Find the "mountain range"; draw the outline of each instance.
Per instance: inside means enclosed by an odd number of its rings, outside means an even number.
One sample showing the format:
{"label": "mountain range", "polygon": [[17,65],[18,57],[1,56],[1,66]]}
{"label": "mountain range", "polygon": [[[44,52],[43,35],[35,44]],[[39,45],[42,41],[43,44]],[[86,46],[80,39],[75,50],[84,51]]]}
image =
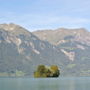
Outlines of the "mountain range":
{"label": "mountain range", "polygon": [[21,71],[25,73],[25,76],[33,76],[33,74],[37,66],[41,64],[48,65],[56,65],[60,68],[61,76],[90,76],[90,36],[90,32],[87,30],[83,28],[75,29],[71,29],[61,28],[54,30],[39,30],[32,32],[30,32],[24,28],[18,25],[11,23],[9,24],[0,24],[0,73],[8,73],[9,76],[11,74],[9,73],[14,73],[17,71]]}

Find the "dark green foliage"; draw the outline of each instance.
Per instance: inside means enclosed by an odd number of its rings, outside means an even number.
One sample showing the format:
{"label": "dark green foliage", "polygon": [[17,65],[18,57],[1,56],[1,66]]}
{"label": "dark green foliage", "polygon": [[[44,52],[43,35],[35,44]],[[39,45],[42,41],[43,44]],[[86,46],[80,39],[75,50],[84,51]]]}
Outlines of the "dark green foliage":
{"label": "dark green foliage", "polygon": [[56,65],[50,66],[52,67],[47,67],[43,65],[39,65],[37,69],[34,73],[34,77],[36,78],[49,77],[59,77],[60,73],[60,72],[57,66]]}

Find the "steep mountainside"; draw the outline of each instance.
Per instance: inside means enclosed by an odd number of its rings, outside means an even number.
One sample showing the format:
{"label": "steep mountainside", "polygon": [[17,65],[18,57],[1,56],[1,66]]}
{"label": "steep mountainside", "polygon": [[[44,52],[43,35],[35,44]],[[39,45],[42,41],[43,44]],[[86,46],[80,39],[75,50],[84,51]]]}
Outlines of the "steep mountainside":
{"label": "steep mountainside", "polygon": [[73,39],[76,41],[80,41],[78,42],[84,43],[88,45],[90,45],[90,32],[89,32],[85,29],[84,28],[76,29],[72,29],[58,28],[60,29],[52,30],[42,30],[33,32],[34,36],[35,34],[39,39],[43,40],[48,41],[53,44],[56,45],[62,43],[66,42],[65,41],[65,39],[75,38]]}
{"label": "steep mountainside", "polygon": [[61,71],[61,76],[90,76],[90,37],[90,33],[84,29],[70,30],[64,29],[60,29],[47,31],[39,31],[31,33],[22,27],[18,25],[12,23],[10,24],[1,24],[0,27],[0,74],[1,76],[6,73],[7,75],[11,76],[15,73],[16,77],[18,71],[19,75],[23,73],[22,72],[27,76],[31,76],[36,68],[38,64],[50,65],[54,64],[59,66]]}
{"label": "steep mountainside", "polygon": [[89,66],[90,62],[90,31],[89,33],[86,29],[82,28],[78,29],[74,29],[68,30],[70,29],[59,28],[61,29],[53,30],[45,30],[33,32],[34,36],[35,34],[39,39],[47,41],[54,45],[58,48],[58,50],[62,51],[67,57],[70,61],[70,63],[66,66],[64,72],[65,70],[66,75],[70,73],[71,75],[71,72],[74,76],[74,74],[78,75],[82,75],[80,76],[84,75],[89,76],[90,74],[90,64]]}
{"label": "steep mountainside", "polygon": [[46,41],[42,41],[37,38],[36,36],[29,32],[25,29],[17,25],[13,24],[3,24],[1,25],[0,26],[0,72],[6,72],[10,73],[15,72],[18,70],[18,71],[22,71],[28,75],[32,75],[34,71],[35,68],[36,70],[36,66],[40,64],[50,65],[51,64],[56,64],[62,67],[63,67],[63,64],[66,64],[70,61],[68,60],[65,61],[63,60],[67,58],[62,52],[58,50],[56,46],[52,45]]}

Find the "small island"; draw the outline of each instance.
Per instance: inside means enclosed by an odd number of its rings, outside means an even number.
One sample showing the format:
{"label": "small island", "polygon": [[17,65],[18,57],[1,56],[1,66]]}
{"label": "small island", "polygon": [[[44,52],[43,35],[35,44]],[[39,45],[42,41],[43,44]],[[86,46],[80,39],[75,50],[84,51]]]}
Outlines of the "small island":
{"label": "small island", "polygon": [[58,67],[59,66],[53,65],[49,66],[51,67],[43,65],[39,65],[37,68],[37,69],[34,73],[34,77],[37,78],[42,78],[55,77],[59,77],[60,73],[60,71]]}

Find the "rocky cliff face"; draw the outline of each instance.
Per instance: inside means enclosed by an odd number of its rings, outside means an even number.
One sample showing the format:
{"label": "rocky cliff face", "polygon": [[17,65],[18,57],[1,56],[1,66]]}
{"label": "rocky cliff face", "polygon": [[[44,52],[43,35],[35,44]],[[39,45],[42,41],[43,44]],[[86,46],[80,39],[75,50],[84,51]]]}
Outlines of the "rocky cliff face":
{"label": "rocky cliff face", "polygon": [[[29,75],[33,74],[34,70],[35,69],[37,65],[42,64],[50,65],[51,64],[57,63],[57,59],[59,62],[60,58],[58,57],[66,58],[62,52],[60,51],[58,51],[57,47],[53,45],[46,41],[42,41],[36,37],[36,36],[29,32],[25,29],[17,25],[13,24],[3,24],[1,25],[0,26],[0,59],[1,57],[0,62],[0,72],[9,72],[13,71],[20,70],[24,72]],[[61,64],[61,63],[62,62],[58,63]]]}
{"label": "rocky cliff face", "polygon": [[90,68],[90,43],[89,36],[90,38],[90,33],[84,29],[73,30],[61,29],[46,31],[48,30],[43,31],[39,31],[35,32],[32,33],[22,27],[18,25],[14,24],[10,23],[12,24],[1,24],[0,27],[0,72],[6,72],[8,73],[17,71],[15,70],[22,71],[28,75],[32,75],[37,66],[37,65],[41,64],[50,65],[54,64],[59,66],[61,69],[61,75],[65,76],[65,75],[81,76],[79,75],[89,76],[90,74],[89,70]]}
{"label": "rocky cliff face", "polygon": [[60,43],[62,43],[66,42],[67,38],[68,40],[72,39],[79,42],[84,43],[88,45],[90,45],[90,37],[89,39],[90,35],[90,31],[89,33],[86,29],[82,28],[78,29],[72,29],[58,28],[60,29],[52,30],[42,30],[33,32],[33,34],[37,36],[39,39],[48,41],[53,44],[56,45]]}
{"label": "rocky cliff face", "polygon": [[[64,75],[65,73],[67,74],[72,73],[72,75],[82,75],[80,76],[84,75],[89,76],[90,74],[89,70],[90,66],[89,68],[90,60],[90,51],[89,53],[90,47],[90,32],[89,32],[85,29],[84,28],[76,29],[72,29],[58,28],[60,29],[52,30],[46,30],[36,31],[32,33],[37,36],[40,40],[44,40],[47,41],[53,45],[55,45],[58,49],[59,50],[64,53],[65,56],[67,56],[67,59],[70,61],[69,64],[65,67],[64,72],[65,70]],[[77,69],[79,70],[76,70]]]}
{"label": "rocky cliff face", "polygon": [[[85,29],[84,28],[76,29],[72,29],[68,30],[70,29],[61,28],[60,29],[52,30],[36,31],[32,33],[35,35],[41,40],[47,41],[53,45],[54,45],[60,49],[61,49],[62,52],[68,56],[70,60],[74,60],[75,54],[76,53],[72,50],[76,49],[80,49],[84,51],[85,50],[90,46],[90,32],[89,32]],[[70,52],[64,50],[68,49]]]}

